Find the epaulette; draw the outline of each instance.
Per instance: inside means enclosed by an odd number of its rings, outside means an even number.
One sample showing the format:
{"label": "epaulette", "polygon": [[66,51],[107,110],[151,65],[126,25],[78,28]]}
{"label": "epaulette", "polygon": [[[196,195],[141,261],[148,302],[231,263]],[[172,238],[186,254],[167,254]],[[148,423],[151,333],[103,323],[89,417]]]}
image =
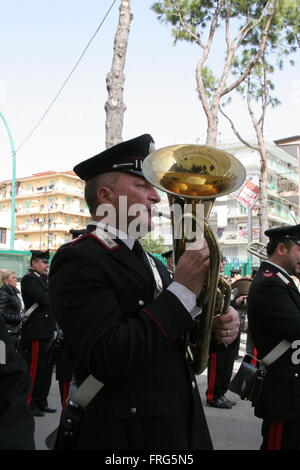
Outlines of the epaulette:
{"label": "epaulette", "polygon": [[270,270],[266,270],[262,272],[262,277],[265,278],[275,278],[277,277],[287,285],[290,285],[290,280],[286,277],[280,272],[275,272]]}
{"label": "epaulette", "polygon": [[290,283],[290,280],[285,277],[281,272],[277,272],[276,275],[287,285],[291,284]]}
{"label": "epaulette", "polygon": [[92,238],[99,242],[106,250],[113,251],[119,248],[119,247],[118,243],[113,240],[107,233],[98,227],[94,232],[90,233],[86,233],[73,240],[70,244],[70,246],[72,246],[81,241],[88,238]]}
{"label": "epaulette", "polygon": [[274,272],[269,270],[264,270],[266,271],[262,271],[262,277],[267,278],[275,277],[275,273]]}

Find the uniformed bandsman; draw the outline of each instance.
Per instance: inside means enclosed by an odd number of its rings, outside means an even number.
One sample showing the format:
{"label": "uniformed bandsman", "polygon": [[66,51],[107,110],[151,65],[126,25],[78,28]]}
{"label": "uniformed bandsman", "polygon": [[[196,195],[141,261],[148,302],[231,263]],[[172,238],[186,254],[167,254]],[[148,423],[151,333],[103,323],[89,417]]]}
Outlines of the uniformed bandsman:
{"label": "uniformed bandsman", "polygon": [[267,247],[268,261],[263,261],[258,272],[253,280],[248,297],[248,309],[249,329],[260,360],[283,340],[290,342],[292,346],[280,357],[268,367],[267,374],[260,399],[255,408],[255,415],[263,419],[262,428],[263,440],[261,450],[291,450],[300,449],[300,363],[295,345],[299,348],[300,340],[300,294],[291,277],[300,271],[300,225],[270,229],[264,233],[270,238]]}
{"label": "uniformed bandsman", "polygon": [[23,277],[21,281],[21,291],[23,300],[25,307],[25,321],[22,326],[21,333],[21,351],[28,363],[29,368],[32,381],[32,390],[28,399],[29,406],[31,411],[34,416],[44,416],[44,412],[55,412],[56,410],[48,407],[48,396],[51,386],[53,365],[49,364],[47,356],[50,341],[55,331],[55,321],[51,310],[48,291],[48,281],[49,251],[32,250],[29,270]]}
{"label": "uniformed bandsman", "polygon": [[[56,380],[58,381],[61,401],[61,403],[63,410],[66,405],[70,390],[70,387],[73,376],[73,358],[69,347],[63,336],[63,333],[58,324],[57,325],[57,336],[55,339],[57,350],[55,357],[55,370]],[[85,233],[85,229],[72,229],[68,232],[72,235],[72,240],[76,239],[81,236]]]}
{"label": "uniformed bandsman", "polygon": [[[233,371],[235,355],[238,348],[238,338],[228,346],[226,347],[222,344],[215,344],[213,341],[210,346],[207,373],[207,379],[206,402],[208,406],[221,409],[230,409],[236,405],[236,401],[229,399],[226,395]],[[220,273],[224,273],[226,258],[221,252]]]}
{"label": "uniformed bandsman", "polygon": [[[151,207],[161,200],[156,189],[142,177],[141,164],[153,144],[152,136],[146,134],[117,145],[77,165],[73,171],[86,182],[85,197],[93,219],[84,235],[60,248],[53,259],[50,271],[50,297],[54,313],[75,358],[75,376],[78,385],[90,374],[105,384],[87,407],[82,423],[79,439],[79,449],[212,449],[212,444],[203,411],[196,380],[187,357],[185,335],[193,324],[193,315],[196,311],[196,298],[202,289],[209,263],[208,247],[187,252],[180,259],[172,282],[165,266],[154,257],[148,257],[128,229],[138,216],[121,209],[126,195],[128,210],[138,203],[143,205],[142,222],[148,232],[151,228]],[[237,335],[238,313],[231,310],[214,324],[217,340],[231,343]],[[115,208],[117,215],[116,222],[104,223],[105,217],[101,208]],[[119,222],[128,216],[126,224]]]}

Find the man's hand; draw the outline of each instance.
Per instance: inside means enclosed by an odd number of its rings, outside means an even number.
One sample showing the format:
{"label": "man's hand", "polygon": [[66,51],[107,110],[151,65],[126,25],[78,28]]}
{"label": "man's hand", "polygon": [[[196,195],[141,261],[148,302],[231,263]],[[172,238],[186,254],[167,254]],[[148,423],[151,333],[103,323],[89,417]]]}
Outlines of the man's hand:
{"label": "man's hand", "polygon": [[187,288],[191,291],[198,297],[202,289],[205,279],[206,279],[209,265],[209,250],[205,241],[203,248],[199,249],[186,250],[180,258],[176,267],[174,278],[174,282],[175,281],[181,284]]}
{"label": "man's hand", "polygon": [[240,296],[234,299],[235,305],[239,307],[242,306],[246,306],[248,295],[244,295]]}
{"label": "man's hand", "polygon": [[221,343],[229,345],[235,340],[238,334],[240,325],[239,316],[238,312],[232,307],[230,306],[227,312],[223,314],[216,316],[213,321],[213,326],[212,330],[216,341],[219,345]]}

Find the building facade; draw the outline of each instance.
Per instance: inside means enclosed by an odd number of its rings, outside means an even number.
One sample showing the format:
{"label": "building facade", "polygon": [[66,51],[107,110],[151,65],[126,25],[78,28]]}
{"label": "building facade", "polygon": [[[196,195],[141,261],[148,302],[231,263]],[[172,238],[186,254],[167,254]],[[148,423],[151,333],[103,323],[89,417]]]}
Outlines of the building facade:
{"label": "building facade", "polygon": [[[62,172],[56,172],[48,171],[17,179],[16,188],[15,211],[16,215],[15,232],[15,250],[30,250],[35,249],[48,250],[55,250],[64,243],[72,238],[68,230],[84,228],[91,218],[84,199],[84,182],[77,177],[72,171]],[[0,244],[1,249],[8,248],[9,238],[8,220],[10,220],[11,202],[11,181],[3,181],[0,186],[0,235],[2,232],[2,240],[6,239],[6,244]]]}
{"label": "building facade", "polygon": [[282,184],[283,186],[281,195],[290,200],[296,204],[300,205],[300,195],[299,191],[300,183],[300,136],[298,135],[296,136],[288,137],[273,141],[275,144],[298,161],[298,169],[299,167],[298,175],[298,191],[292,190],[287,183],[283,179]]}
{"label": "building facade", "polygon": [[[286,225],[292,225],[298,223],[299,217],[299,165],[298,158],[292,155],[270,142],[265,142],[268,158],[269,181],[268,186],[268,205],[267,210],[268,224],[270,228]],[[259,241],[259,222],[258,218],[259,204],[255,205],[251,212],[245,206],[240,203],[235,194],[216,199],[210,218],[210,222],[216,233],[221,250],[230,262],[245,262],[250,258],[247,248],[249,241]],[[256,176],[258,181],[260,173],[260,156],[258,151],[245,146],[239,142],[219,146],[224,150],[235,156],[245,166],[247,177],[252,177]],[[252,226],[251,234],[248,229]]]}

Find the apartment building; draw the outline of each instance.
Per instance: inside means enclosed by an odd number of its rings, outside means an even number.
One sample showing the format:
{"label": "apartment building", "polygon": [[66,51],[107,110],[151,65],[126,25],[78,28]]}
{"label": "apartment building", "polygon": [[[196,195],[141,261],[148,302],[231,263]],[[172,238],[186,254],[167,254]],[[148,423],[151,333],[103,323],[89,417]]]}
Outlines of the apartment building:
{"label": "apartment building", "polygon": [[[300,135],[298,135],[275,140],[274,142],[277,146],[293,157],[298,161],[299,168],[300,170]],[[292,191],[287,181],[283,178],[281,183],[283,191],[281,195],[289,199],[296,204],[300,204],[300,195],[299,191],[300,183],[300,171],[298,171],[298,179],[299,183],[296,191],[293,187]]]}
{"label": "apartment building", "polygon": [[[77,177],[73,171],[60,172],[48,171],[17,179],[16,186],[15,211],[16,216],[15,229],[15,250],[49,249],[54,250],[72,238],[68,230],[84,228],[90,219],[90,215],[84,199],[84,182]],[[8,223],[11,211],[11,181],[5,181],[0,184],[0,236],[0,249],[8,248],[10,227]]]}
{"label": "apartment building", "polygon": [[[265,142],[268,158],[269,173],[268,196],[268,224],[270,228],[298,223],[299,217],[299,164],[297,156],[290,154],[272,142]],[[210,222],[217,236],[222,251],[231,263],[234,260],[245,263],[250,256],[247,250],[249,239],[249,210],[237,200],[236,194],[222,197],[216,199],[210,218]],[[260,156],[258,151],[250,148],[238,142],[218,146],[234,156],[245,166],[247,177],[260,176]],[[259,240],[259,227],[258,214],[259,208],[257,204],[252,211],[252,241]]]}

